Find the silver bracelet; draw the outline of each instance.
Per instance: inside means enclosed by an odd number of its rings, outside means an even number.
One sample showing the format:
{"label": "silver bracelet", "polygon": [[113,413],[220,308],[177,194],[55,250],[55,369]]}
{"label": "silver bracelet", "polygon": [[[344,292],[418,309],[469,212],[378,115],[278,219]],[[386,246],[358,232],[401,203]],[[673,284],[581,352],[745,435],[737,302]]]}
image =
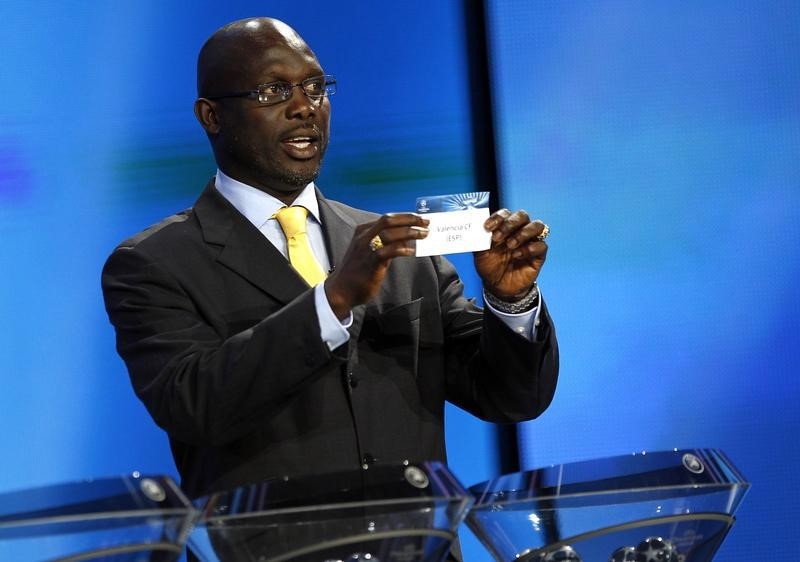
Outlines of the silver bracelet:
{"label": "silver bracelet", "polygon": [[533,309],[538,304],[539,296],[539,290],[535,281],[528,293],[520,300],[513,302],[504,301],[496,297],[484,290],[484,298],[492,307],[501,312],[509,314],[519,314],[527,312]]}

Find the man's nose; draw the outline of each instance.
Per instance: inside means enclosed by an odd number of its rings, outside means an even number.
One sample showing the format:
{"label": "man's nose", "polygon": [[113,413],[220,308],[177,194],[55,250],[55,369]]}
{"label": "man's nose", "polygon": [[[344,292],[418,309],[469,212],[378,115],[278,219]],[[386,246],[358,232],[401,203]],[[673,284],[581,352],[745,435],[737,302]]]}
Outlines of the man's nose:
{"label": "man's nose", "polygon": [[297,117],[305,119],[314,114],[319,107],[319,103],[308,96],[300,85],[295,85],[292,90],[292,95],[287,101],[287,117],[291,119]]}

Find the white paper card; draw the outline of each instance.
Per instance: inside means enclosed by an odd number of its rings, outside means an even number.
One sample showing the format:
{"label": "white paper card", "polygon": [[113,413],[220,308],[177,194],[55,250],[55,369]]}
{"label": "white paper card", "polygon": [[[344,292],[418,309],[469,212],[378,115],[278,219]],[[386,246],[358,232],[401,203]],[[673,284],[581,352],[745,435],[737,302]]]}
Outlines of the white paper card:
{"label": "white paper card", "polygon": [[428,227],[429,231],[427,238],[416,241],[416,256],[420,257],[453,253],[481,251],[489,249],[491,242],[491,233],[485,230],[483,224],[490,217],[489,208],[471,208],[466,210],[443,212],[424,213],[422,216],[431,222]]}

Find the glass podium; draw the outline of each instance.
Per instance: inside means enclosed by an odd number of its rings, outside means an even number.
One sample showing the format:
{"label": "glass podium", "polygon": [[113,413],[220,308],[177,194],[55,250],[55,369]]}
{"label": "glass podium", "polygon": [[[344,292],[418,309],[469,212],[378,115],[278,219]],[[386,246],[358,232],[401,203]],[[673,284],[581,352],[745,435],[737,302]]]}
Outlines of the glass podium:
{"label": "glass podium", "polygon": [[91,561],[126,562],[171,562],[179,558],[197,513],[189,501],[170,478],[157,476],[148,477],[135,473],[127,476],[49,486],[0,494],[0,560],[27,562],[68,562]]}
{"label": "glass podium", "polygon": [[555,466],[502,476],[471,487],[476,502],[467,519],[468,524],[497,561],[553,562],[558,561],[611,562],[705,562],[711,560],[734,522],[733,515],[750,486],[723,453],[712,448],[637,454]]}
{"label": "glass podium", "polygon": [[456,535],[456,531],[474,500],[444,464],[436,462],[423,462],[371,467],[367,469],[311,476],[278,478],[211,495],[195,502],[202,515],[189,539],[189,548],[202,562],[327,562],[331,561],[370,562],[437,562],[444,559]]}

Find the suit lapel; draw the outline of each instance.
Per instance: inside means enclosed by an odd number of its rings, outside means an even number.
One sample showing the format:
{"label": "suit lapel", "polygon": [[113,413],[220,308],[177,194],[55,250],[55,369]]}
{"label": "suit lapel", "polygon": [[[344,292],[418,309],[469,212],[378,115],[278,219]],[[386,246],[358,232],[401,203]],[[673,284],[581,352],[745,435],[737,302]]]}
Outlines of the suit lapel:
{"label": "suit lapel", "polygon": [[279,301],[287,303],[309,288],[280,252],[243,216],[216,190],[212,179],[195,204],[194,211],[200,224],[206,243],[220,248],[217,260],[224,265]]}
{"label": "suit lapel", "polygon": [[352,219],[333,206],[317,190],[317,200],[318,200],[323,232],[326,242],[329,255],[329,260],[334,268],[341,263],[351,240],[354,234],[356,224]]}
{"label": "suit lapel", "polygon": [[[331,263],[334,268],[342,262],[354,234],[357,224],[353,219],[331,204],[317,190],[317,194],[323,230],[325,236]],[[357,341],[363,323],[366,309],[366,305],[359,305],[352,310],[353,318],[352,325],[347,329],[350,333],[351,351],[354,347],[353,343]]]}

